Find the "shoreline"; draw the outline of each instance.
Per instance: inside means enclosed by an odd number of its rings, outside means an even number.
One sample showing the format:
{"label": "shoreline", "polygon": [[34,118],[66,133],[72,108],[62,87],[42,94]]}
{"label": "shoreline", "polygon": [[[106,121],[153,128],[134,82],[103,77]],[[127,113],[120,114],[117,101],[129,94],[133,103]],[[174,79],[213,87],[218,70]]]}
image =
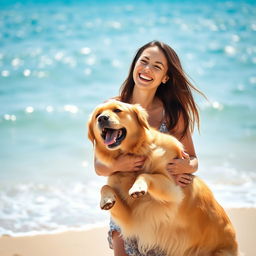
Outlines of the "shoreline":
{"label": "shoreline", "polygon": [[[108,256],[113,255],[113,251],[108,246],[107,237],[108,227],[107,224],[104,226],[99,226],[88,229],[73,229],[61,232],[55,232],[44,234],[18,236],[0,235],[0,255],[3,256],[49,256],[53,255],[72,256],[70,255],[81,256],[88,255],[88,251],[92,256]],[[256,222],[256,208],[233,208],[231,209],[225,209],[232,222],[236,231],[241,256],[255,256],[255,248]]]}
{"label": "shoreline", "polygon": [[2,237],[14,237],[12,238],[27,237],[39,236],[48,235],[56,235],[67,232],[75,232],[84,231],[84,232],[99,228],[103,228],[107,226],[107,222],[99,222],[95,224],[87,224],[80,227],[71,227],[73,226],[62,228],[58,228],[54,230],[48,230],[34,231],[20,232],[16,233],[12,232],[8,232],[0,234],[0,240],[1,238]]}

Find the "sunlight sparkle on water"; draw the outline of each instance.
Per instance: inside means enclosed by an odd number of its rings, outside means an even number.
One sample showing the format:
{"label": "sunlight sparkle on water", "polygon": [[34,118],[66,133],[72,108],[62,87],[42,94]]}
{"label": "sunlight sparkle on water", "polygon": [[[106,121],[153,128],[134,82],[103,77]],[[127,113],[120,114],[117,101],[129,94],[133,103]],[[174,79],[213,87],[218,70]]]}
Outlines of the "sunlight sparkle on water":
{"label": "sunlight sparkle on water", "polygon": [[87,161],[83,161],[82,164],[82,166],[86,168],[87,166],[88,168],[89,164]]}
{"label": "sunlight sparkle on water", "polygon": [[224,50],[227,55],[235,55],[236,51],[235,47],[228,45],[229,46],[225,46]]}
{"label": "sunlight sparkle on water", "polygon": [[83,47],[82,49],[81,47],[80,53],[84,55],[87,55],[91,53],[91,49],[88,47]]}
{"label": "sunlight sparkle on water", "polygon": [[256,84],[256,77],[250,77],[249,80],[251,84]]}
{"label": "sunlight sparkle on water", "polygon": [[27,113],[33,113],[34,112],[34,108],[31,106],[27,106],[25,110]]}
{"label": "sunlight sparkle on water", "polygon": [[65,105],[64,108],[64,110],[71,113],[76,114],[78,111],[79,110],[77,106],[73,105]]}
{"label": "sunlight sparkle on water", "polygon": [[57,52],[54,57],[55,60],[59,61],[64,57],[64,53],[62,52]]}
{"label": "sunlight sparkle on water", "polygon": [[216,101],[212,103],[212,106],[214,109],[221,110],[223,109],[223,105]]}
{"label": "sunlight sparkle on water", "polygon": [[1,73],[2,76],[4,77],[8,77],[10,74],[11,73],[7,70],[3,70]]}
{"label": "sunlight sparkle on water", "polygon": [[46,111],[50,113],[51,112],[53,112],[54,108],[51,106],[47,106],[46,109]]}
{"label": "sunlight sparkle on water", "polygon": [[18,68],[21,64],[22,66],[22,60],[18,58],[14,58],[11,63],[14,68]]}
{"label": "sunlight sparkle on water", "polygon": [[96,61],[95,57],[91,57],[87,59],[86,63],[89,65],[94,65]]}
{"label": "sunlight sparkle on water", "polygon": [[29,69],[25,69],[23,72],[23,74],[26,78],[27,77],[31,75],[31,71]]}
{"label": "sunlight sparkle on water", "polygon": [[14,115],[5,114],[4,117],[5,120],[10,121],[16,121],[16,116]]}

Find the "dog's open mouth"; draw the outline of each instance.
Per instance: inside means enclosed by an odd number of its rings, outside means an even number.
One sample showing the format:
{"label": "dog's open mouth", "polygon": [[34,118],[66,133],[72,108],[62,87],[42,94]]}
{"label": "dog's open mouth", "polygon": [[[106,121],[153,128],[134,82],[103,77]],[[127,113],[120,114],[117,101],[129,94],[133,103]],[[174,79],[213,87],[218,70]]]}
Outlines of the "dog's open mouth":
{"label": "dog's open mouth", "polygon": [[126,135],[126,130],[125,128],[117,129],[107,128],[103,128],[102,133],[101,135],[104,140],[104,144],[111,148],[115,147],[121,144],[121,142],[125,139]]}

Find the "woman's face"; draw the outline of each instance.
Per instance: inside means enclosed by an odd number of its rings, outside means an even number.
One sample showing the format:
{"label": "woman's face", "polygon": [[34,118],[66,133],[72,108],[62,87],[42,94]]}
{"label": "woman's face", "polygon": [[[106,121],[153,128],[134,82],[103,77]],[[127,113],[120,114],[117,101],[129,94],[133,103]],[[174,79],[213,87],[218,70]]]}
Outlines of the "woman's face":
{"label": "woman's face", "polygon": [[151,89],[157,89],[157,88],[162,82],[165,83],[169,78],[166,73],[167,73],[168,67],[167,60],[165,56],[161,50],[156,46],[152,46],[144,50],[140,56],[135,64],[135,66],[133,72],[133,77],[135,84],[138,88],[150,90]]}

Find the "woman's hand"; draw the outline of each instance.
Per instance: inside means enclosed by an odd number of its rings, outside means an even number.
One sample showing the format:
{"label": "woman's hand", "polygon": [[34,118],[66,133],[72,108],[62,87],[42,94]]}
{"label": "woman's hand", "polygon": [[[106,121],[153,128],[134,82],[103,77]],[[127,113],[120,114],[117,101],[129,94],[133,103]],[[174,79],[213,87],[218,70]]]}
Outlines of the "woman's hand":
{"label": "woman's hand", "polygon": [[146,157],[144,156],[138,156],[127,154],[125,155],[120,155],[116,160],[114,165],[113,166],[113,171],[115,172],[119,171],[124,172],[134,171],[138,171],[142,170],[143,165],[146,159]]}
{"label": "woman's hand", "polygon": [[184,187],[190,184],[193,180],[193,175],[189,173],[196,171],[190,163],[190,159],[189,155],[185,152],[183,150],[182,155],[182,159],[174,159],[170,162],[167,165],[167,169],[170,174],[174,179],[177,185]]}
{"label": "woman's hand", "polygon": [[190,184],[193,180],[193,176],[194,175],[185,173],[183,174],[172,175],[172,176],[174,179],[176,184],[182,187],[185,187]]}
{"label": "woman's hand", "polygon": [[190,163],[190,159],[189,155],[185,152],[183,150],[182,155],[182,159],[172,159],[167,165],[167,169],[170,174],[174,175],[186,173],[192,173],[195,171],[193,167],[192,167]]}

